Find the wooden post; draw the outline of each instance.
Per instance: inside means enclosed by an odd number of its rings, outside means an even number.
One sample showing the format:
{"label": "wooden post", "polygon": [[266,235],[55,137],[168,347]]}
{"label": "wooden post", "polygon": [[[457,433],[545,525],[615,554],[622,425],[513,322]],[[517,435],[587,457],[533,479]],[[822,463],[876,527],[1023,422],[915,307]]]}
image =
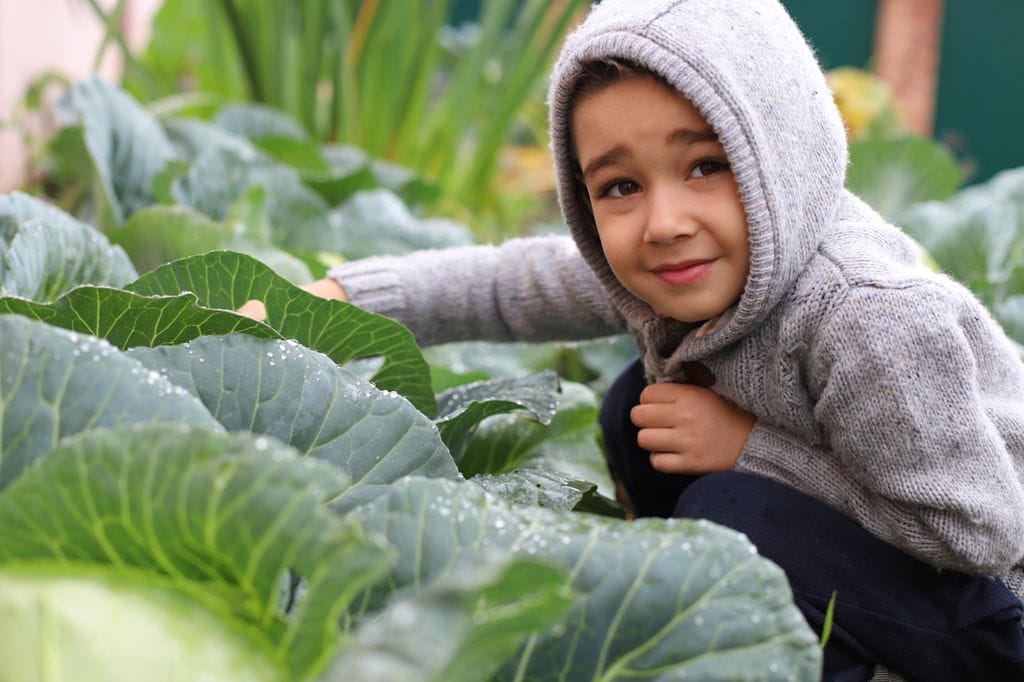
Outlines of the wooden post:
{"label": "wooden post", "polygon": [[944,0],[878,0],[874,53],[874,69],[877,75],[890,86],[893,92],[896,108],[909,128],[919,135],[930,136],[933,130],[941,45]]}

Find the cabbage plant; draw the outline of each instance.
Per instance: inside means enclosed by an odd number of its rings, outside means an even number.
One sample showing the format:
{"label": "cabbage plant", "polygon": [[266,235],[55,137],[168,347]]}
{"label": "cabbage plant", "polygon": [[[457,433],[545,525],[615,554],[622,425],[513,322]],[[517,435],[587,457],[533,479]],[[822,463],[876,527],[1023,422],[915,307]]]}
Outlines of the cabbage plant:
{"label": "cabbage plant", "polygon": [[[821,654],[816,638],[794,605],[786,577],[741,535],[706,522],[650,519],[632,522],[616,518],[581,474],[587,467],[554,468],[593,408],[582,386],[561,386],[552,373],[461,380],[449,372],[444,389],[406,328],[347,304],[313,297],[249,255],[220,249],[159,264],[140,276],[124,251],[87,224],[35,199],[13,193],[0,201],[0,680],[435,680],[813,680],[820,676]],[[265,324],[232,312],[249,298],[263,298],[269,311]],[[526,429],[518,439],[507,436],[517,423]]]}

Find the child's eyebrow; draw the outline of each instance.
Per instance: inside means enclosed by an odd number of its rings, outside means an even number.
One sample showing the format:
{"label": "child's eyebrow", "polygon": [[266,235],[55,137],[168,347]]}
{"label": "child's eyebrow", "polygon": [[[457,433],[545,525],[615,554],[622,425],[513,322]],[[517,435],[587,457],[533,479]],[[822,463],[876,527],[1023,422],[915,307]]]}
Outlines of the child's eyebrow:
{"label": "child's eyebrow", "polygon": [[582,175],[585,180],[590,178],[599,171],[606,167],[615,165],[628,155],[627,149],[624,146],[620,145],[593,158],[582,170]]}
{"label": "child's eyebrow", "polygon": [[718,136],[712,129],[700,130],[695,130],[687,128],[681,128],[670,133],[667,139],[669,145],[681,142],[685,144],[690,145],[707,142],[719,142]]}

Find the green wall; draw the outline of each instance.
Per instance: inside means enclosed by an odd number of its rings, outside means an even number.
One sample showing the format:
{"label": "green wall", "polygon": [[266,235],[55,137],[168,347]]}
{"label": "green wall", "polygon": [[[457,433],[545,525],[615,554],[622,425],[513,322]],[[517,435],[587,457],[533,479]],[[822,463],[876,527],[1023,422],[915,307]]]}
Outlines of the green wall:
{"label": "green wall", "polygon": [[[1024,3],[1020,0],[946,0],[943,36],[943,46],[936,114],[935,136],[946,141],[960,157],[975,166],[970,182],[983,181],[1003,169],[1024,165],[1024,42],[1020,34],[1024,26]],[[871,56],[876,0],[782,0],[816,48],[825,68],[843,65],[866,66]]]}

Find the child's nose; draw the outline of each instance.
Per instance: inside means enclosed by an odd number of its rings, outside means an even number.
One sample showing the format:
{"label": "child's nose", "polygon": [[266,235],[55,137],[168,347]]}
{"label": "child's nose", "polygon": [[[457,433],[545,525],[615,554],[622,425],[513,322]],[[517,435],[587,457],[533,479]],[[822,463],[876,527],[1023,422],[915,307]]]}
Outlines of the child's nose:
{"label": "child's nose", "polygon": [[698,229],[698,224],[693,215],[682,188],[669,186],[648,190],[649,207],[645,235],[646,242],[657,244],[670,244],[681,238],[694,235]]}

